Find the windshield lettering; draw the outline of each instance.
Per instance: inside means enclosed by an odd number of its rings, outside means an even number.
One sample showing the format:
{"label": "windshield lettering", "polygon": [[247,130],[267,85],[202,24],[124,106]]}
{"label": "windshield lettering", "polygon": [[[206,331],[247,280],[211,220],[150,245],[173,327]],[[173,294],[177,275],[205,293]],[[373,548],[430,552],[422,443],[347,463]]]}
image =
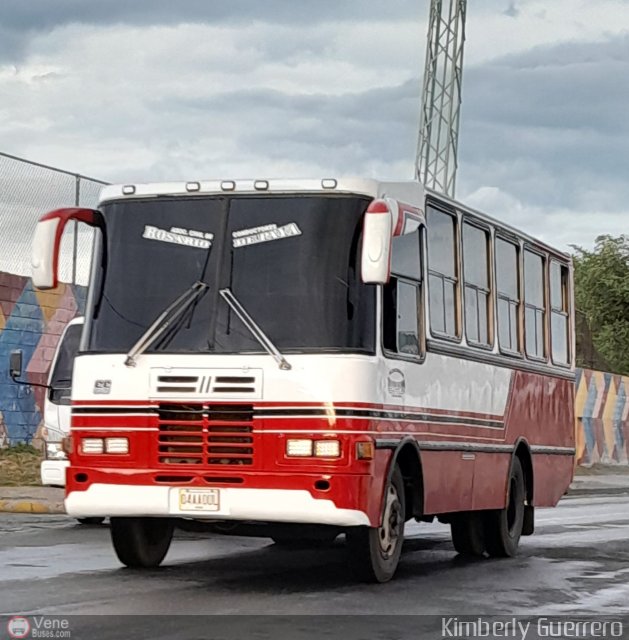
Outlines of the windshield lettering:
{"label": "windshield lettering", "polygon": [[213,234],[173,227],[168,231],[149,225],[145,225],[142,238],[165,242],[202,249],[208,249],[212,245]]}
{"label": "windshield lettering", "polygon": [[285,238],[299,236],[302,232],[296,223],[292,222],[278,228],[276,224],[266,225],[258,228],[241,230],[233,232],[233,247],[237,248]]}

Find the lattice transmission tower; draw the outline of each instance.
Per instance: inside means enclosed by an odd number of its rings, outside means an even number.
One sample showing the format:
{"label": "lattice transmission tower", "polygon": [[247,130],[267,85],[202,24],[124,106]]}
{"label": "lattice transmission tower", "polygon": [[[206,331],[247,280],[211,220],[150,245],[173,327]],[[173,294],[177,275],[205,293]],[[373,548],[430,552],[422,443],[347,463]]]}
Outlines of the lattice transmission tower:
{"label": "lattice transmission tower", "polygon": [[467,0],[431,0],[420,122],[420,127],[416,161],[417,176],[425,186],[454,198],[456,181],[458,140],[465,33],[465,24]]}

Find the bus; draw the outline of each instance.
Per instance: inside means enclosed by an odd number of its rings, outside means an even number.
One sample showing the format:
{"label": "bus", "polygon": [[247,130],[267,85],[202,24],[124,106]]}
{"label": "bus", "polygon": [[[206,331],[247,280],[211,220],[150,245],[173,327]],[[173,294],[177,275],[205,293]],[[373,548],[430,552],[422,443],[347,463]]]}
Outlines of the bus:
{"label": "bus", "polygon": [[497,220],[422,187],[421,183],[329,178],[309,180],[233,180],[105,186],[97,209],[58,209],[41,217],[33,243],[34,285],[54,288],[60,241],[67,221],[76,220],[96,229],[83,333],[75,364],[65,506],[74,517],[110,517],[112,544],[121,563],[134,567],[155,567],[163,561],[177,524],[193,522],[258,531],[280,542],[316,543],[344,534],[349,566],[357,579],[384,583],[394,576],[402,550],[405,525],[409,520],[449,523],[455,551],[466,556],[514,556],[522,536],[533,534],[535,507],[555,506],[571,483],[574,455],[574,333],[571,257]]}
{"label": "bus", "polygon": [[52,359],[44,403],[45,457],[40,468],[41,484],[45,486],[65,487],[65,472],[69,462],[62,445],[62,440],[70,435],[71,405],[71,393],[72,373],[74,358],[78,350],[83,322],[83,317],[76,317],[68,323],[62,333],[54,355]]}

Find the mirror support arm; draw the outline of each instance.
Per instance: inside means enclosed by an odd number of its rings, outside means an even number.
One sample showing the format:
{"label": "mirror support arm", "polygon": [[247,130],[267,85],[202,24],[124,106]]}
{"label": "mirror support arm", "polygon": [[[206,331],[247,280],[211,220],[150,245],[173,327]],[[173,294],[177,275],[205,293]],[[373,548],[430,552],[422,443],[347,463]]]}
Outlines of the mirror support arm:
{"label": "mirror support arm", "polygon": [[11,375],[11,378],[14,383],[25,386],[45,388],[46,389],[51,389],[50,385],[46,384],[30,382],[27,381],[19,380],[17,376],[15,376]]}

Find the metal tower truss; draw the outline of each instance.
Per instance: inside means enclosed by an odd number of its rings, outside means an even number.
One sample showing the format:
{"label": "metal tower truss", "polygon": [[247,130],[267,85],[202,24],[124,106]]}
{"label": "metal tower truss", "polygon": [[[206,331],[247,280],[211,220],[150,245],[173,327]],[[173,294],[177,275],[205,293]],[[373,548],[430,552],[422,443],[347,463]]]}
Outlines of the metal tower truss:
{"label": "metal tower truss", "polygon": [[465,30],[465,21],[467,0],[431,0],[420,123],[416,162],[417,177],[428,187],[454,198],[457,164],[457,154]]}

